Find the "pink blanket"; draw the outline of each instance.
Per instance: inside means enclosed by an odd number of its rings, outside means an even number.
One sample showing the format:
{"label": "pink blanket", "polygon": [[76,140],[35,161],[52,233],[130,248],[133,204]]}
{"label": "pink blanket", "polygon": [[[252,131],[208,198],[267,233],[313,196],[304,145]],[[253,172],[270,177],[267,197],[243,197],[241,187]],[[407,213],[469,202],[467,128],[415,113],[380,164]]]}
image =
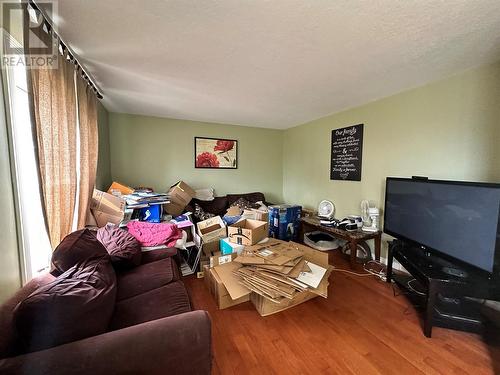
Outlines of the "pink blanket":
{"label": "pink blanket", "polygon": [[164,244],[169,247],[174,246],[178,239],[182,238],[182,231],[173,224],[167,223],[154,223],[135,221],[130,221],[127,225],[128,231],[140,242],[142,246],[156,246]]}

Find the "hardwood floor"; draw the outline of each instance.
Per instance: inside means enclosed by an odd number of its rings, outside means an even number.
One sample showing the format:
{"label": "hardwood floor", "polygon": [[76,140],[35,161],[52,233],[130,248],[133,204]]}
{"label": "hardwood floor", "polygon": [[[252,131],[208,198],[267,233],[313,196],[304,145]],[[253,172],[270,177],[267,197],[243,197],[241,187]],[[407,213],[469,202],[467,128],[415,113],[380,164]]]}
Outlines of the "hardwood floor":
{"label": "hardwood floor", "polygon": [[[319,297],[283,312],[262,318],[249,302],[224,310],[218,310],[212,297],[206,289],[202,279],[189,278],[185,280],[195,308],[209,311],[212,321],[213,349],[214,353],[213,374],[400,374],[500,374],[500,347],[496,344],[488,344],[478,335],[434,327],[432,340],[423,335],[418,313],[403,295],[394,296],[392,287],[372,277],[360,277],[334,271],[330,277],[329,298],[325,299]],[[332,261],[338,267],[349,268],[344,259],[334,254]]]}

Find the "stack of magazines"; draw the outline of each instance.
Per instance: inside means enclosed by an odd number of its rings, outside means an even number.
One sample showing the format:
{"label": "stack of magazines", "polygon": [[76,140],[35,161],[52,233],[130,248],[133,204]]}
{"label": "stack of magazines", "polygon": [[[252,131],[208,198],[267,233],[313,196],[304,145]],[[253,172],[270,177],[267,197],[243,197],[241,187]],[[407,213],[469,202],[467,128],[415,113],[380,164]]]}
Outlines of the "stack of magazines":
{"label": "stack of magazines", "polygon": [[137,191],[136,189],[133,193],[123,196],[127,204],[127,208],[144,208],[153,205],[163,204],[170,203],[166,193],[158,193],[147,191]]}

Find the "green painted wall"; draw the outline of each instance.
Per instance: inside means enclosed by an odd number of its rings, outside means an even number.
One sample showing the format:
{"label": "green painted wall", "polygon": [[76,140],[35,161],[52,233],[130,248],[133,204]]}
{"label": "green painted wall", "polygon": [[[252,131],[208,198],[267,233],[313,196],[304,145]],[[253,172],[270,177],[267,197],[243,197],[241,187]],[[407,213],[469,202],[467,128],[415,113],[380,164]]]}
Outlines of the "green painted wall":
{"label": "green painted wall", "polygon": [[[500,181],[500,106],[497,101],[500,96],[500,62],[465,72],[461,74],[283,131],[112,113],[109,114],[112,178],[131,185],[146,185],[162,190],[181,178],[196,188],[214,187],[218,195],[235,192],[263,191],[270,201],[302,204],[306,208],[316,208],[321,199],[333,200],[337,207],[337,217],[358,212],[361,199],[374,200],[378,206],[383,206],[385,176],[425,175],[432,178],[483,181]],[[333,181],[329,180],[331,130],[359,123],[364,123],[363,168],[361,182]],[[235,138],[240,141],[239,170],[198,170],[193,167],[194,136]]]}
{"label": "green painted wall", "polygon": [[[330,199],[337,205],[337,217],[343,217],[348,214],[358,214],[360,201],[364,199],[374,200],[380,207],[384,204],[385,176],[403,176],[422,175],[440,179],[488,181],[500,182],[500,63],[465,72],[459,75],[339,113],[284,131],[283,162],[283,195],[286,203],[298,203],[314,209],[321,199]],[[362,176],[361,182],[331,181],[329,177],[331,130],[360,123],[364,123],[364,138]]]}
{"label": "green painted wall", "polygon": [[[172,184],[182,179],[194,188],[202,188],[213,187],[218,196],[230,193],[240,193],[260,191],[266,195],[266,199],[272,202],[282,202],[282,152],[283,131],[276,130],[169,119],[125,114],[109,113],[111,164],[112,179],[133,186],[150,186],[160,191],[164,191]],[[238,140],[238,169],[230,170],[194,169],[194,136],[234,139]]]}
{"label": "green painted wall", "polygon": [[96,179],[96,188],[102,190],[107,190],[112,181],[111,176],[110,149],[109,131],[108,112],[101,102],[98,102],[98,137],[99,135],[98,144],[98,159]]}

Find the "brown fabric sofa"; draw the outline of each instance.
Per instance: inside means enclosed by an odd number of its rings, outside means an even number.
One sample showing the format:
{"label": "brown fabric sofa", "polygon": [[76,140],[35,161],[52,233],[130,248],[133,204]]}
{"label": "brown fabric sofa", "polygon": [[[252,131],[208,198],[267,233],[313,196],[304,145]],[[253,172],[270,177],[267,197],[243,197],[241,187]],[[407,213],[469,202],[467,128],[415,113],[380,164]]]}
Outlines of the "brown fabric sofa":
{"label": "brown fabric sofa", "polygon": [[268,206],[272,203],[266,202],[264,193],[258,192],[252,192],[254,193],[236,194],[229,194],[225,196],[220,197],[216,197],[211,201],[204,201],[193,198],[188,205],[185,210],[186,211],[195,212],[194,205],[196,203],[206,212],[211,213],[215,215],[224,216],[228,208],[235,202],[239,199],[243,198],[253,203],[261,201]]}
{"label": "brown fabric sofa", "polygon": [[192,374],[209,374],[211,370],[211,321],[206,311],[193,311],[187,291],[180,278],[180,274],[176,258],[176,249],[150,251],[143,253],[140,266],[124,271],[116,271],[116,301],[108,329],[105,333],[42,350],[26,353],[20,347],[13,322],[13,312],[17,304],[39,288],[55,280],[51,274],[46,274],[32,280],[0,307],[0,374]]}

